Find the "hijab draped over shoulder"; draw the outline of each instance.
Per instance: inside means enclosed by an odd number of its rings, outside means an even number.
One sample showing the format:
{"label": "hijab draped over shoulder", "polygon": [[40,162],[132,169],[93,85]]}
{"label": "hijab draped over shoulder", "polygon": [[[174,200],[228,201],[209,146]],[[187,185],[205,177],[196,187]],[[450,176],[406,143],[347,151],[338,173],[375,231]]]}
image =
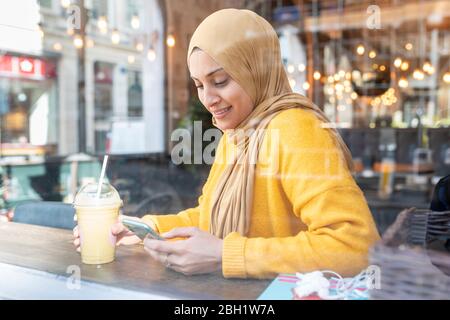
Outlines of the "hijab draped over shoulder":
{"label": "hijab draped over shoulder", "polygon": [[[299,108],[306,109],[313,113],[324,123],[330,123],[324,113],[306,97],[292,92],[281,58],[279,39],[271,24],[251,10],[225,9],[216,12],[207,17],[198,27],[191,38],[187,58],[189,67],[189,59],[194,49],[198,48],[205,52],[221,66],[247,93],[251,98],[254,104],[254,108],[250,115],[234,130],[227,130],[226,134],[230,140],[240,131],[253,132],[244,139],[238,139],[237,146],[241,152],[231,161],[227,161],[227,166],[216,187],[211,206],[210,232],[219,238],[223,238],[233,231],[245,236],[249,228],[253,197],[253,189],[256,164],[252,159],[257,159],[259,150],[262,144],[265,129],[269,123],[278,113],[291,108]],[[352,161],[350,152],[335,129],[329,129],[331,135],[342,151],[343,157],[351,171]]]}

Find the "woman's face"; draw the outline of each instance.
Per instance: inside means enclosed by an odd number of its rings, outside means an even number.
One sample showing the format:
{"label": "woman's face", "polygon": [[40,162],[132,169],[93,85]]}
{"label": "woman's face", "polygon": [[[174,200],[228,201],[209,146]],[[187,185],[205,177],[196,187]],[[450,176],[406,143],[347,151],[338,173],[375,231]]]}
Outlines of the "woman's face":
{"label": "woman's face", "polygon": [[191,55],[189,60],[191,77],[194,81],[197,88],[198,96],[201,102],[214,117],[217,125],[222,131],[235,128],[253,111],[253,103],[250,97],[237,82],[232,79],[229,74],[224,71],[208,54],[201,50],[195,50]]}

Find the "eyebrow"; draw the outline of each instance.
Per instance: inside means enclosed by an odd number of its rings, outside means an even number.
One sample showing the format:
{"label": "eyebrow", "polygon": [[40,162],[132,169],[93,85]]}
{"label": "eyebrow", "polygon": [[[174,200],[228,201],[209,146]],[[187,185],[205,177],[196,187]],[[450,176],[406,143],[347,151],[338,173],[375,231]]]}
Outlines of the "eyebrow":
{"label": "eyebrow", "polygon": [[[205,76],[208,77],[217,72],[223,70],[223,68],[221,67],[217,69],[210,72]],[[198,82],[198,79],[192,76],[191,77],[191,78],[197,80]]]}

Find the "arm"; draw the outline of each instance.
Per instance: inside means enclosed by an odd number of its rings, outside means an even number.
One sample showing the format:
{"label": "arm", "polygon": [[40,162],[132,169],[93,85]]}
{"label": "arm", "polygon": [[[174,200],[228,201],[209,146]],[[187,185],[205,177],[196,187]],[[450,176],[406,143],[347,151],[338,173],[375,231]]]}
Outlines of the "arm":
{"label": "arm", "polygon": [[199,204],[197,207],[184,210],[177,214],[159,215],[145,215],[142,220],[152,226],[157,232],[161,234],[169,231],[177,227],[185,227],[198,226],[199,222],[200,210],[202,196],[199,199]]}
{"label": "arm", "polygon": [[363,195],[351,176],[328,132],[320,127],[320,123],[314,116],[305,118],[302,110],[294,110],[280,114],[272,122],[270,127],[278,129],[281,145],[278,156],[281,179],[280,187],[292,207],[292,219],[298,219],[305,225],[304,229],[292,233],[292,236],[261,238],[248,238],[235,233],[230,234],[224,239],[222,268],[225,277],[248,277],[263,278],[272,277],[279,273],[292,272],[307,272],[315,270],[331,269],[345,276],[354,275],[367,266],[368,249],[379,237],[370,212]]}
{"label": "arm", "polygon": [[254,238],[241,237],[238,233],[233,233],[224,238],[223,257],[223,272],[225,277],[245,277],[266,278],[281,273],[310,272],[316,270],[332,270],[339,273],[343,276],[353,276],[367,266],[367,255],[370,245],[377,240],[378,236],[370,218],[370,213],[359,190],[355,188],[344,187],[329,190],[311,200],[302,210],[301,218],[308,225],[308,229],[290,237]]}

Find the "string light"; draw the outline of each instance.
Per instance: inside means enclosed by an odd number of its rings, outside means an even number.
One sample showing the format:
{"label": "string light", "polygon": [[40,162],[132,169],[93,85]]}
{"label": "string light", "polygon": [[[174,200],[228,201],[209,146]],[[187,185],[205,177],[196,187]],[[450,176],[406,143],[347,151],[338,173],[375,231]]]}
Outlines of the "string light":
{"label": "string light", "polygon": [[120,34],[117,29],[115,29],[112,31],[111,38],[112,43],[116,45],[120,43]]}
{"label": "string light", "polygon": [[405,62],[402,62],[400,69],[403,71],[407,71],[409,68],[409,63],[407,61],[403,61]]}
{"label": "string light", "polygon": [[394,63],[393,63],[396,68],[400,68],[400,67],[402,64],[402,59],[398,57],[394,60]]}
{"label": "string light", "polygon": [[365,50],[364,46],[360,44],[359,46],[358,44],[357,51],[356,49],[358,55],[363,55],[365,51]]}
{"label": "string light", "polygon": [[168,47],[172,47],[171,48],[175,46],[176,42],[176,41],[173,35],[171,34],[169,34],[166,41]]}
{"label": "string light", "polygon": [[300,72],[304,72],[306,68],[305,64],[300,64],[298,65],[298,69]]}
{"label": "string light", "polygon": [[422,71],[424,71],[430,75],[434,73],[435,71],[435,69],[431,63],[427,61],[428,62],[425,62],[422,69],[424,70]]}
{"label": "string light", "polygon": [[407,88],[409,84],[407,79],[404,77],[402,77],[398,82],[399,87],[402,88]]}
{"label": "string light", "polygon": [[131,24],[132,28],[136,30],[137,29],[139,29],[140,25],[140,21],[139,16],[135,15],[131,18]]}
{"label": "string light", "polygon": [[62,50],[62,46],[61,43],[57,42],[58,43],[54,43],[53,48],[55,51],[60,51]]}
{"label": "string light", "polygon": [[415,69],[413,73],[413,78],[417,80],[423,80],[424,78],[424,73],[419,69]]}
{"label": "string light", "polygon": [[295,70],[294,66],[292,65],[288,65],[287,70],[289,74],[293,74]]}
{"label": "string light", "polygon": [[101,16],[98,18],[97,25],[97,26],[102,34],[106,34],[108,30],[108,24],[107,20],[105,16]]}
{"label": "string light", "polygon": [[70,0],[61,0],[60,3],[62,7],[66,9],[70,6],[71,2]]}
{"label": "string light", "polygon": [[81,36],[80,35],[76,35],[73,40],[74,46],[78,49],[79,49],[83,48],[84,44],[84,42]]}
{"label": "string light", "polygon": [[321,77],[321,73],[319,71],[315,71],[313,75],[313,78],[317,81],[318,79],[319,81]]}
{"label": "string light", "polygon": [[374,59],[377,55],[376,51],[375,50],[371,50],[369,53],[369,58]]}
{"label": "string light", "polygon": [[443,76],[443,80],[445,83],[450,84],[450,72],[446,72]]}
{"label": "string light", "polygon": [[136,44],[136,50],[140,52],[142,52],[144,50],[144,46],[143,43],[139,42]]}
{"label": "string light", "polygon": [[405,44],[405,49],[409,51],[410,51],[414,48],[413,47],[412,43],[409,43],[409,42]]}
{"label": "string light", "polygon": [[303,87],[304,90],[309,90],[310,88],[310,84],[308,82],[304,82],[302,87]]}

